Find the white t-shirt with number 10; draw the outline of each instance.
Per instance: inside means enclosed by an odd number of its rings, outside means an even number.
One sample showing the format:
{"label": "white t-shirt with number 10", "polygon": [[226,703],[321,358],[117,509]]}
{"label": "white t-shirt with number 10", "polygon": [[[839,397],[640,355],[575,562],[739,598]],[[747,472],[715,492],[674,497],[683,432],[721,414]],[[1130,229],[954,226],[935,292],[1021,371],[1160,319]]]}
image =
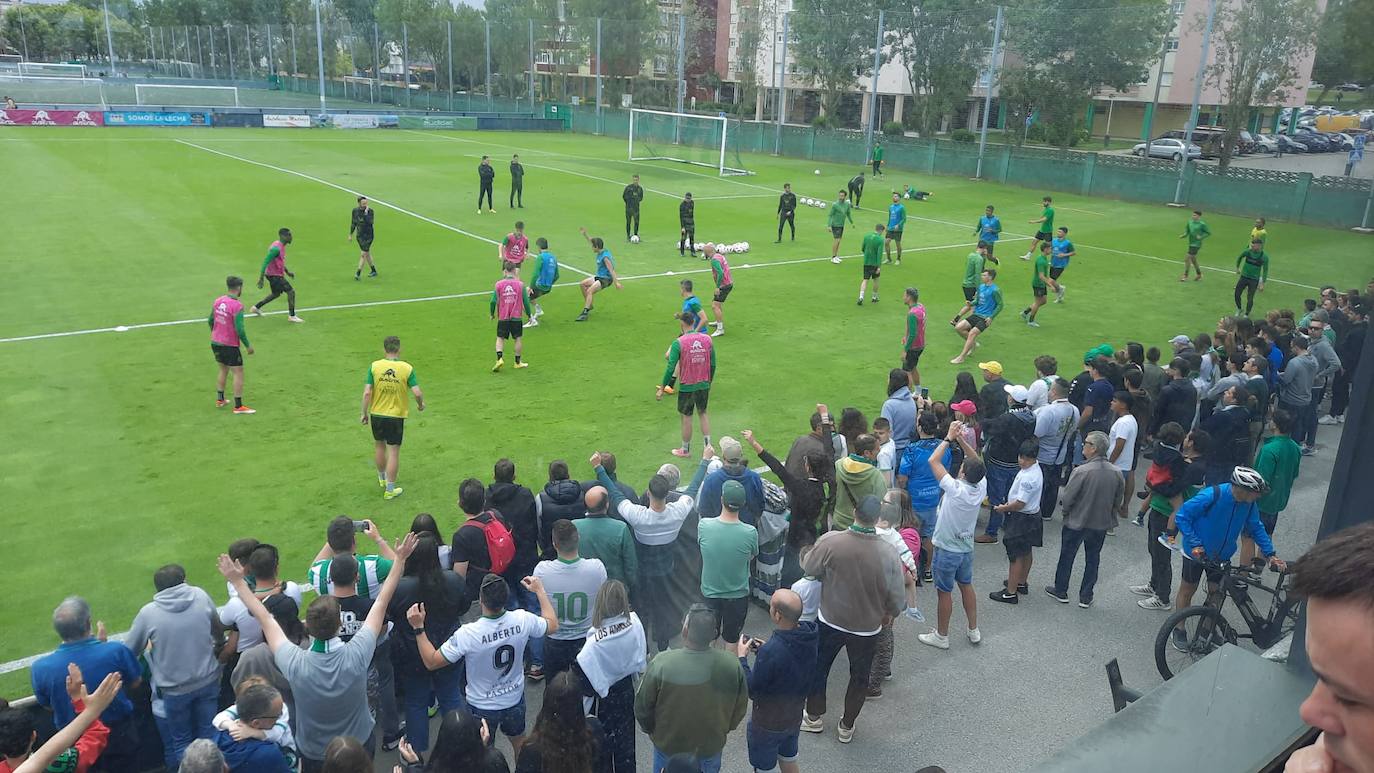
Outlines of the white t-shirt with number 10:
{"label": "white t-shirt with number 10", "polygon": [[558,630],[548,638],[563,641],[575,641],[586,637],[591,626],[592,612],[599,591],[608,578],[603,562],[595,558],[567,561],[560,559],[543,561],[536,565],[533,575],[541,580],[553,606],[559,622]]}
{"label": "white t-shirt with number 10", "polygon": [[526,644],[532,638],[543,637],[548,625],[543,618],[524,610],[510,610],[496,618],[481,617],[475,622],[463,625],[438,649],[448,662],[456,663],[461,659],[465,660],[467,677],[466,700],[474,707],[489,710],[499,710],[514,707],[524,698],[525,681],[523,655]]}

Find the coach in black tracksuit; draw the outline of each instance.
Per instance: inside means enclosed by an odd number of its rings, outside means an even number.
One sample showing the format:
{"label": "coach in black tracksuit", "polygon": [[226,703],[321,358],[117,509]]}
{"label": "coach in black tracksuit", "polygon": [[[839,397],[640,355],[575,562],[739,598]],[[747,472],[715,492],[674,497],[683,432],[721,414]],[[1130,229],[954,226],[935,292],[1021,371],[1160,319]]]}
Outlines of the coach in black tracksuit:
{"label": "coach in black tracksuit", "polygon": [[477,171],[479,176],[479,193],[477,205],[478,213],[481,214],[483,197],[485,196],[489,210],[494,211],[494,205],[492,201],[494,174],[494,170],[490,163],[490,156],[483,155]]}
{"label": "coach in black tracksuit", "polygon": [[512,208],[523,208],[523,181],[524,169],[519,160],[518,154],[512,156],[510,164],[511,185],[509,206]]}
{"label": "coach in black tracksuit", "polygon": [[627,242],[632,235],[637,236],[640,222],[640,205],[644,197],[644,190],[639,183],[640,176],[636,174],[632,176],[632,181],[624,188],[622,196],[625,206],[625,222],[626,236]]}
{"label": "coach in black tracksuit", "polygon": [[685,255],[684,249],[690,251],[691,256],[695,257],[695,251],[694,234],[695,230],[694,219],[694,203],[691,192],[686,192],[679,206],[680,232],[681,236],[679,244],[680,255]]}
{"label": "coach in black tracksuit", "polygon": [[783,192],[780,196],[777,213],[778,217],[778,234],[775,243],[781,243],[784,223],[790,227],[792,241],[795,241],[795,213],[797,202],[797,196],[792,192],[790,184],[785,184]]}
{"label": "coach in black tracksuit", "polygon": [[861,172],[849,181],[847,186],[850,200],[855,208],[859,208],[862,195],[865,183],[865,175]]}

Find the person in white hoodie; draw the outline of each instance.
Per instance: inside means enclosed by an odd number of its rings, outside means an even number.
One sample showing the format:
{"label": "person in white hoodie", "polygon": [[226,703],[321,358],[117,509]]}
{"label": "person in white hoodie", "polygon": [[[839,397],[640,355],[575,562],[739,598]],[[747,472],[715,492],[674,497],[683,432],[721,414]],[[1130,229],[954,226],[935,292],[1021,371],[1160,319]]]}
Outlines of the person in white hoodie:
{"label": "person in white hoodie", "polygon": [[572,669],[583,685],[583,695],[595,698],[595,708],[591,713],[599,719],[605,731],[615,770],[635,770],[635,696],[634,677],[644,672],[647,665],[646,633],[638,615],[631,609],[628,592],[624,584],[617,580],[609,580],[602,585],[593,609],[592,627]]}
{"label": "person in white hoodie", "polygon": [[150,668],[154,695],[161,704],[162,711],[155,713],[156,724],[163,740],[165,764],[170,769],[176,769],[189,743],[199,738],[212,739],[216,732],[212,722],[218,709],[220,666],[214,654],[214,635],[218,633],[217,612],[213,601],[203,589],[187,584],[185,570],[180,565],[168,564],[154,573],[155,596],[137,614],[124,643],[136,656],[145,655]]}

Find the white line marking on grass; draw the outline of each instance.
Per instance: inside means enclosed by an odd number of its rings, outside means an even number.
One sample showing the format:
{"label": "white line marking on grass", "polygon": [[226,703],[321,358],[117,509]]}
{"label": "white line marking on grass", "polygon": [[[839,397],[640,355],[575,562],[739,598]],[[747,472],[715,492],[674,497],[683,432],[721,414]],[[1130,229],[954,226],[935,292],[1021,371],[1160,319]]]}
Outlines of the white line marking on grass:
{"label": "white line marking on grass", "polygon": [[771,198],[775,195],[771,193],[762,193],[758,194],[723,195],[717,196],[701,196],[693,197],[697,200],[716,200],[735,199],[758,198]]}
{"label": "white line marking on grass", "polygon": [[1098,216],[1108,216],[1104,213],[1087,210],[1079,209],[1064,206],[1060,206],[1055,209],[1069,211]]}

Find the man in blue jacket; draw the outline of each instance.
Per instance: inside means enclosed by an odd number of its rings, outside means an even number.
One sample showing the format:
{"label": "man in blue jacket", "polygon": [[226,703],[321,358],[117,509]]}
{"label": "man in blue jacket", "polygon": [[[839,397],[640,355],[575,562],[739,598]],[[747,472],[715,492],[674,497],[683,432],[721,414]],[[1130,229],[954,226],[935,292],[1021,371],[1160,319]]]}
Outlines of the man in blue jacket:
{"label": "man in blue jacket", "polygon": [[[1237,548],[1237,540],[1243,534],[1258,545],[1263,555],[1276,568],[1282,569],[1286,564],[1277,557],[1273,544],[1260,519],[1257,501],[1269,490],[1269,486],[1260,474],[1252,468],[1240,466],[1231,473],[1231,483],[1211,486],[1201,491],[1182,505],[1175,516],[1177,530],[1181,536],[1184,555],[1182,578],[1177,595],[1176,608],[1183,609],[1191,605],[1193,597],[1205,569],[1211,591],[1220,581],[1220,570],[1205,566],[1203,562],[1227,563]],[[1188,646],[1187,635],[1182,628],[1176,628],[1172,635],[1174,646],[1183,652]]]}
{"label": "man in blue jacket", "polygon": [[764,509],[764,494],[761,476],[747,466],[744,460],[742,445],[736,440],[727,436],[720,439],[720,455],[723,467],[708,474],[702,486],[698,503],[700,518],[710,518],[719,516],[722,508],[721,492],[725,482],[732,479],[741,482],[746,492],[746,503],[739,513],[741,521],[752,526],[756,525]]}
{"label": "man in blue jacket", "polygon": [[[782,773],[796,773],[800,770],[798,742],[803,709],[818,655],[818,631],[815,621],[800,622],[803,606],[800,595],[786,588],[775,591],[771,598],[769,614],[776,627],[767,643],[745,636],[736,645],[741,665],[745,672],[754,706],[747,728],[748,756],[755,771],[772,771],[781,768]],[[755,664],[752,670],[748,662],[749,652],[757,652]]]}

